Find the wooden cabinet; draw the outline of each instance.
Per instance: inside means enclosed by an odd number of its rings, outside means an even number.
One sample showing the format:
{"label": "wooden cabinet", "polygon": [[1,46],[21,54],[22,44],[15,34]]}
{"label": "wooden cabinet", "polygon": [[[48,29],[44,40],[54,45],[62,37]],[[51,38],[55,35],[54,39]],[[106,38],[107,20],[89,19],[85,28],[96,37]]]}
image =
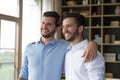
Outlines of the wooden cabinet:
{"label": "wooden cabinet", "polygon": [[[105,56],[107,53],[107,57],[111,57],[109,61],[108,59],[105,63],[106,63],[106,73],[112,73],[114,78],[120,78],[120,61],[117,60],[117,50],[120,49],[120,13],[120,9],[118,9],[120,6],[120,0],[116,0],[116,2],[112,2],[112,0],[62,0],[62,15],[65,12],[76,11],[85,16],[87,21],[85,28],[84,35],[84,37],[88,39],[89,40],[94,40],[98,43],[100,52]],[[77,1],[71,5],[72,4],[68,4],[68,1]],[[87,1],[86,3],[83,1]],[[113,55],[108,55],[111,54]],[[119,10],[116,10],[117,9]],[[112,59],[114,60],[111,60]]]}

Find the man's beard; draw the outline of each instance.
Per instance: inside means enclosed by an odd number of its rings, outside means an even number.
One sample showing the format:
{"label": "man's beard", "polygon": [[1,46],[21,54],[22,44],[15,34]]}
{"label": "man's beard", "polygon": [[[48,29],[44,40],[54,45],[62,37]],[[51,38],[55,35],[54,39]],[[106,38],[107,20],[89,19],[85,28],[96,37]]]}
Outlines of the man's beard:
{"label": "man's beard", "polygon": [[54,36],[55,32],[55,30],[54,30],[48,34],[44,35],[43,34],[41,35],[45,38],[51,38],[49,37]]}
{"label": "man's beard", "polygon": [[66,40],[70,42],[74,41],[76,37],[79,33],[78,34],[78,30],[76,30],[70,38],[66,39]]}

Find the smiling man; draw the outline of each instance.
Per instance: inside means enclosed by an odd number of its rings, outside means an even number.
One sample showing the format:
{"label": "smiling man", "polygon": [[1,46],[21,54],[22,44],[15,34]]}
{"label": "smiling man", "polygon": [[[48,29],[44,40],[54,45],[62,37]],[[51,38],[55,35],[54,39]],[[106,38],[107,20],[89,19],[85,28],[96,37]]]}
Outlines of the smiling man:
{"label": "smiling man", "polygon": [[[57,41],[54,37],[54,35],[57,30],[59,20],[59,16],[60,17],[58,13],[54,11],[48,11],[43,14],[42,21],[40,27],[40,29],[42,36],[39,41],[36,42],[27,46],[25,51],[22,63],[21,72],[20,70],[19,79],[17,80],[61,80],[61,75],[64,67],[65,53],[69,44],[70,43],[62,39]],[[87,50],[86,56],[87,55],[92,55],[92,58],[93,60],[96,53],[91,53],[91,48],[92,50],[92,52],[96,52],[95,46],[92,44],[90,44],[86,50]],[[90,60],[88,58],[88,61],[91,61],[91,59],[89,56]],[[79,57],[81,57],[80,55]],[[34,39],[34,36],[33,37]]]}
{"label": "smiling man", "polygon": [[68,46],[67,52],[65,58],[65,74],[66,80],[104,80],[105,66],[104,59],[102,55],[99,51],[97,52],[97,56],[95,60],[85,63],[84,62],[84,58],[80,57],[81,56],[84,54],[85,49],[88,44],[88,40],[85,40],[83,37],[83,33],[85,22],[85,18],[84,16],[79,14],[80,13],[72,12],[71,13],[67,13],[63,15],[62,30],[63,34],[65,38],[65,40],[69,41],[70,43],[69,48]]}

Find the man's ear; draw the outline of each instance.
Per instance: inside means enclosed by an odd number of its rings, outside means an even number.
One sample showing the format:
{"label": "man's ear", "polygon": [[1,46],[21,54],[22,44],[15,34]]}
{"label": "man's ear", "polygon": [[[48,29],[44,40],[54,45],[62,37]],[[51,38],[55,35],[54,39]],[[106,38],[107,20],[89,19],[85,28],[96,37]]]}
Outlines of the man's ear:
{"label": "man's ear", "polygon": [[83,25],[80,25],[79,28],[78,28],[80,33],[83,32]]}

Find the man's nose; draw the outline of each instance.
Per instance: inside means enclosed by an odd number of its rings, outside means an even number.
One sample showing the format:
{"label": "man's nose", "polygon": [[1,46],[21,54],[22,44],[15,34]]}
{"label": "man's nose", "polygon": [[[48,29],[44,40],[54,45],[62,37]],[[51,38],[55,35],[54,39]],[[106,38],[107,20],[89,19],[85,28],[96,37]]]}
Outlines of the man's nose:
{"label": "man's nose", "polygon": [[44,28],[42,29],[46,29],[47,27],[47,25],[45,23],[42,27]]}
{"label": "man's nose", "polygon": [[64,32],[68,31],[67,30],[67,27],[65,27],[61,30]]}

